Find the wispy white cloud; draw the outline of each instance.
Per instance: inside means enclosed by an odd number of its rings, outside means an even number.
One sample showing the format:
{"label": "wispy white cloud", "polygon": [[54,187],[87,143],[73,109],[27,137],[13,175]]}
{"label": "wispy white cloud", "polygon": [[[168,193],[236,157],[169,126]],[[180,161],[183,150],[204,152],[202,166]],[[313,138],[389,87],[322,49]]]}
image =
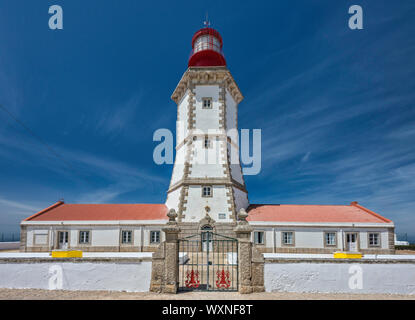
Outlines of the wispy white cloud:
{"label": "wispy white cloud", "polygon": [[303,157],[301,160],[301,162],[307,162],[310,156],[311,152],[307,152]]}
{"label": "wispy white cloud", "polygon": [[4,198],[0,198],[0,204],[1,206],[10,208],[17,209],[21,212],[35,212],[39,210],[40,210],[40,208],[35,206],[25,204],[21,202],[14,201],[5,199]]}
{"label": "wispy white cloud", "polygon": [[138,187],[136,185],[132,185],[114,184],[116,185],[111,185],[107,187],[92,190],[81,195],[76,202],[79,203],[106,203],[110,202],[114,199],[126,192],[133,190]]}
{"label": "wispy white cloud", "polygon": [[117,136],[124,133],[128,130],[129,126],[133,125],[137,126],[137,123],[135,122],[137,113],[140,109],[140,105],[142,102],[142,93],[135,93],[126,101],[117,105],[105,106],[99,109],[99,113],[94,117],[98,119],[95,123],[95,128],[96,132],[113,137]]}

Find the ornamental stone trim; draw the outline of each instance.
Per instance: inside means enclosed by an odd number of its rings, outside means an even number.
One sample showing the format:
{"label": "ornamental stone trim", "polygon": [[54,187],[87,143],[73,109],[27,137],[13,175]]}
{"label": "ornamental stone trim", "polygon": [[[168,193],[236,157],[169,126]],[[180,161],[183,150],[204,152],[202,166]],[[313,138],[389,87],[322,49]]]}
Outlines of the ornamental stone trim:
{"label": "ornamental stone trim", "polygon": [[181,190],[180,191],[179,205],[178,212],[178,221],[181,222],[185,217],[184,210],[185,212],[186,207],[184,206],[187,201],[186,197],[188,196],[188,186],[183,186]]}
{"label": "ornamental stone trim", "polygon": [[234,219],[232,220],[236,221],[236,209],[234,193],[233,188],[230,186],[226,187],[228,188],[227,196],[229,197],[228,204],[230,205],[229,210],[231,214],[230,215],[230,219]]}
{"label": "ornamental stone trim", "polygon": [[243,100],[243,96],[240,90],[228,69],[225,67],[189,67],[183,75],[171,97],[177,104],[181,99],[190,85],[207,85],[221,83],[223,82],[224,85],[235,101],[239,104]]}
{"label": "ornamental stone trim", "polygon": [[219,109],[219,127],[220,129],[224,129],[226,132],[226,108],[225,95],[226,91],[223,81],[219,86],[219,104],[220,102]]}
{"label": "ornamental stone trim", "polygon": [[195,104],[194,98],[195,96],[194,89],[194,85],[189,85],[188,91],[189,89],[188,106],[188,114],[187,112],[188,118],[188,128],[186,129],[190,130],[194,128],[194,125],[196,121],[195,118],[195,110],[196,108],[194,104]]}
{"label": "ornamental stone trim", "polygon": [[[193,142],[191,139],[189,142],[188,140],[185,159],[185,161],[183,173],[183,179],[178,182],[185,180],[186,179],[187,179],[191,170],[191,165],[190,160],[191,162],[192,152]],[[184,213],[186,209],[184,200],[185,200],[188,194],[188,192],[187,188],[182,188],[180,192],[181,192],[180,195],[178,209],[178,220],[181,221],[185,218],[185,214]],[[171,186],[167,192],[168,193],[172,191],[173,191]],[[178,183],[175,184],[179,187]],[[176,187],[174,190],[177,189]]]}
{"label": "ornamental stone trim", "polygon": [[[245,186],[240,184],[240,183],[233,179],[223,178],[186,178],[188,179],[184,179],[180,180],[170,187],[167,193],[170,193],[183,186],[196,185],[201,185],[205,184],[218,185],[232,186],[246,193],[247,193]],[[179,214],[180,216],[180,211]]]}

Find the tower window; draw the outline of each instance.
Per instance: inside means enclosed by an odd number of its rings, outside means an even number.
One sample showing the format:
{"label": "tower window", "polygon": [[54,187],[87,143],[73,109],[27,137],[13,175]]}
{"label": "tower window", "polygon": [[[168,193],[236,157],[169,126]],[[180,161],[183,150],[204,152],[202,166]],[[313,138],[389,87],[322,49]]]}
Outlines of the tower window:
{"label": "tower window", "polygon": [[202,108],[205,109],[212,109],[212,98],[202,98]]}
{"label": "tower window", "polygon": [[226,214],[224,213],[219,213],[218,216],[219,219],[226,219]]}
{"label": "tower window", "polygon": [[205,138],[204,141],[204,148],[208,149],[206,148],[211,148],[211,144],[212,146],[211,141],[212,140]]}
{"label": "tower window", "polygon": [[212,187],[210,186],[203,186],[202,189],[202,197],[212,197]]}

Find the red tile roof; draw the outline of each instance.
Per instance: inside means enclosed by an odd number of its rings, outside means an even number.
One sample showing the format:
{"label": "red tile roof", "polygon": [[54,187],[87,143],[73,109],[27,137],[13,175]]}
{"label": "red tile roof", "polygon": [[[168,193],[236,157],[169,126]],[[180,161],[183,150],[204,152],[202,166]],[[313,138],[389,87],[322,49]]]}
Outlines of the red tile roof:
{"label": "red tile roof", "polygon": [[24,221],[88,221],[99,220],[103,221],[110,220],[168,220],[167,214],[168,210],[164,204],[65,204],[62,200],[53,205],[25,219]]}
{"label": "red tile roof", "polygon": [[343,222],[352,223],[391,223],[392,221],[383,217],[376,213],[360,205],[356,202],[353,202],[349,205],[266,205],[254,204],[249,206],[247,210],[248,216],[247,221],[262,221],[285,222],[295,222],[316,223],[320,222],[325,223],[339,223]]}
{"label": "red tile roof", "polygon": [[[329,222],[337,223],[341,222],[358,223],[390,223],[392,221],[383,217],[376,213],[360,205],[356,202],[353,202],[349,205],[269,205],[253,204],[248,207],[248,221],[297,222],[312,222],[316,223],[320,222],[324,223]],[[24,221],[88,221],[135,220],[168,220],[167,216],[168,208],[163,204],[69,204],[59,201],[53,205],[25,219]]]}

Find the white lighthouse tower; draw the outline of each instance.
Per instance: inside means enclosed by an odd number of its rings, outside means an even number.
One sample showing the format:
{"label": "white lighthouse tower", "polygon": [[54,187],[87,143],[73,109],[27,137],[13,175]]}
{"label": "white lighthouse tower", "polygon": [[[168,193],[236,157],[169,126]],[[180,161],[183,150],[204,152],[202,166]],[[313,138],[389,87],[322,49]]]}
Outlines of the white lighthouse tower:
{"label": "white lighthouse tower", "polygon": [[176,151],[176,157],[166,203],[168,209],[175,209],[182,224],[200,224],[207,219],[215,224],[227,224],[235,222],[237,211],[248,206],[248,197],[239,160],[239,149],[237,121],[238,105],[243,97],[231,74],[227,68],[225,59],[222,52],[222,38],[217,31],[209,27],[205,27],[196,32],[192,39],[192,50],[187,69],[173,93],[172,98],[177,104]]}

